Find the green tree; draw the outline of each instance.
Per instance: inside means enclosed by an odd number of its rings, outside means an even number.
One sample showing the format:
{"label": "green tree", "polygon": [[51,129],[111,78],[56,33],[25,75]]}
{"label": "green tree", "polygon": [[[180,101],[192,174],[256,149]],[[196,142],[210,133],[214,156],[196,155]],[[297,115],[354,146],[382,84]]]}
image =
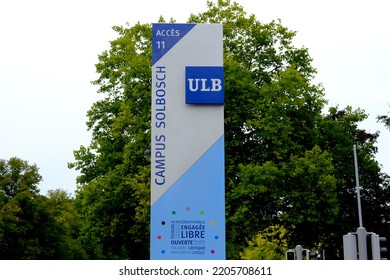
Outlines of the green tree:
{"label": "green tree", "polygon": [[334,224],[327,227],[327,231],[328,241],[325,245],[328,257],[338,259],[343,257],[341,236],[348,232],[355,231],[359,224],[357,205],[355,171],[353,153],[353,145],[357,145],[357,151],[361,190],[361,196],[364,226],[369,230],[384,235],[389,232],[388,219],[390,197],[388,175],[381,172],[380,167],[375,158],[377,151],[375,144],[379,135],[377,132],[373,133],[368,132],[359,128],[358,124],[367,118],[367,114],[361,109],[354,110],[349,106],[343,109],[336,108],[330,108],[328,112],[322,119],[319,125],[318,141],[320,146],[331,154],[333,160],[334,174],[337,180],[337,194],[340,211],[337,219]]}
{"label": "green tree", "polygon": [[379,122],[385,123],[384,124],[390,131],[390,116],[388,115],[381,115],[377,116],[378,123]]}
{"label": "green tree", "polygon": [[[284,27],[277,20],[264,25],[252,15],[248,16],[238,4],[227,1],[219,1],[215,4],[208,2],[209,10],[197,16],[193,15],[189,20],[195,22],[224,23],[225,106],[225,114],[227,214],[228,258],[235,258],[245,245],[245,239],[255,235],[258,231],[283,221],[287,227],[299,222],[294,234],[309,232],[313,238],[314,232],[301,229],[309,226],[319,229],[322,221],[328,217],[331,222],[339,209],[334,195],[335,183],[332,172],[331,158],[319,148],[314,149],[317,142],[317,126],[322,117],[321,112],[326,103],[323,87],[311,83],[316,71],[311,65],[312,60],[307,49],[293,46],[292,41],[296,33]],[[307,150],[320,158],[325,158],[325,163],[311,162]],[[307,216],[307,210],[313,217],[308,221],[302,218]],[[320,198],[321,203],[309,204],[314,200]],[[318,172],[306,178],[306,172]],[[321,190],[325,190],[328,195],[321,197]],[[305,204],[304,197],[313,198]],[[324,237],[316,237],[313,243]],[[330,209],[318,207],[322,204]]]}
{"label": "green tree", "polygon": [[24,161],[16,157],[11,157],[8,161],[4,160],[0,160],[0,193],[2,197],[2,202],[6,203],[18,193],[26,191],[35,194],[39,194],[38,185],[42,179],[41,175],[38,172],[38,167],[35,165],[29,165],[27,161]]}
{"label": "green tree", "polygon": [[15,157],[7,160],[0,160],[0,259],[65,259],[86,258],[86,254],[77,240],[77,237],[82,221],[78,219],[71,200],[61,191],[54,191],[50,193],[49,197],[39,195],[38,184],[42,179],[38,172],[37,165],[29,165],[28,162]]}
{"label": "green tree", "polygon": [[271,226],[258,233],[253,239],[248,241],[248,246],[240,254],[241,259],[248,260],[281,260],[285,259],[285,252],[289,249],[288,244],[288,232],[283,226],[275,225],[276,226]]}
{"label": "green tree", "polygon": [[96,69],[100,76],[93,84],[99,86],[99,92],[107,96],[100,101],[96,102],[88,112],[87,128],[92,132],[92,140],[89,147],[82,147],[74,153],[76,162],[68,165],[80,171],[81,175],[77,178],[78,186],[76,201],[79,210],[85,220],[85,224],[82,233],[82,239],[91,257],[101,259],[107,258],[112,259],[120,258],[125,259],[145,259],[149,257],[149,219],[150,163],[146,160],[144,155],[150,144],[150,91],[151,25],[136,24],[133,28],[113,27],[119,33],[119,38],[111,42],[111,49],[100,54]]}
{"label": "green tree", "polygon": [[[372,134],[358,128],[358,123],[367,118],[362,110],[330,108],[328,113],[322,114],[326,103],[323,86],[312,83],[316,73],[307,49],[293,46],[293,39],[297,32],[290,31],[277,20],[264,24],[251,15],[247,15],[241,6],[231,1],[207,1],[207,11],[188,17],[190,23],[223,23],[224,32],[225,106],[227,249],[228,258],[239,258],[239,254],[259,232],[279,224],[290,232],[288,241],[291,248],[300,243],[308,249],[321,244],[328,249],[339,243],[343,235],[355,226],[351,210],[354,204],[353,177],[352,144],[357,143],[362,174],[367,176],[364,180],[367,206],[377,210],[372,216],[381,214],[382,220],[374,219],[376,225],[382,225],[389,219],[385,215],[389,204],[387,178],[381,175],[379,166],[375,159],[377,134]],[[149,257],[149,209],[150,163],[144,158],[150,142],[151,25],[139,23],[131,27],[113,27],[119,37],[110,43],[110,49],[101,53],[96,69],[99,76],[93,83],[104,97],[88,111],[87,129],[93,134],[89,147],[82,146],[74,152],[75,161],[68,166],[80,171],[76,201],[77,208],[85,221],[81,237],[90,256],[94,258],[113,258],[142,259]],[[333,249],[329,256],[340,259],[340,253]],[[382,206],[374,207],[378,198]]]}
{"label": "green tree", "polygon": [[34,226],[36,226],[36,221],[40,219],[44,215],[39,208],[40,201],[34,199],[38,194],[38,185],[42,178],[38,173],[38,169],[36,165],[29,165],[28,162],[15,157],[8,160],[0,160],[0,248],[1,252],[0,255],[2,259],[37,258],[42,254],[42,248],[40,248],[38,238],[38,230],[34,231]]}
{"label": "green tree", "polygon": [[238,183],[231,192],[229,200],[235,203],[235,213],[229,218],[230,228],[229,233],[234,241],[232,252],[239,250],[244,246],[244,240],[256,234],[256,229],[261,229],[277,224],[281,224],[291,232],[288,240],[294,248],[298,243],[310,248],[325,241],[327,237],[327,227],[334,224],[339,211],[336,189],[336,179],[333,174],[332,159],[328,153],[316,146],[311,150],[305,152],[304,156],[291,156],[289,160],[279,165],[269,161],[261,165],[257,164],[241,165],[239,174],[240,178]]}
{"label": "green tree", "polygon": [[144,259],[148,258],[149,254],[148,242],[149,238],[149,209],[150,205],[148,188],[149,184],[149,175],[150,169],[146,167],[137,174],[133,174],[125,175],[118,172],[118,170],[111,171],[105,176],[82,186],[84,187],[78,191],[76,201],[77,208],[83,216],[84,224],[81,234],[81,239],[84,247],[91,258],[102,259]]}
{"label": "green tree", "polygon": [[52,256],[53,259],[87,259],[88,257],[79,238],[83,222],[81,216],[77,211],[74,204],[74,199],[70,197],[70,195],[62,190],[58,189],[56,190],[50,190],[45,198],[45,206],[50,216],[54,219],[53,228],[49,229],[49,230],[53,237],[54,246],[54,252]]}

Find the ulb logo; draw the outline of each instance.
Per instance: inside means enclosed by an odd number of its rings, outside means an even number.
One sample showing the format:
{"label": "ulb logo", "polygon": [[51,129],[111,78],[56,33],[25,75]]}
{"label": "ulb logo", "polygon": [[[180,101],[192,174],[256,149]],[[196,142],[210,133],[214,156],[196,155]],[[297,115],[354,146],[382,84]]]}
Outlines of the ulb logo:
{"label": "ulb logo", "polygon": [[188,66],[186,68],[186,104],[224,104],[224,67]]}

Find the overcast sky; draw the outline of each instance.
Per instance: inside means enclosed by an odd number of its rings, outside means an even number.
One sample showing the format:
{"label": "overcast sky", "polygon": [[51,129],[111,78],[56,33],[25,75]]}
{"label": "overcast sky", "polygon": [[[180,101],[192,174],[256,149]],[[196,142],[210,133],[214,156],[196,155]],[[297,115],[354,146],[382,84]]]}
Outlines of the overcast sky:
{"label": "overcast sky", "polygon": [[[186,22],[190,14],[207,10],[205,0],[167,0],[163,1],[97,0],[13,0],[0,2],[0,159],[8,159],[14,155],[37,165],[44,180],[40,186],[41,193],[46,194],[47,190],[60,188],[72,193],[76,187],[77,172],[67,169],[67,163],[73,161],[73,150],[90,143],[90,134],[86,129],[86,113],[93,103],[103,97],[96,93],[97,88],[89,83],[96,78],[95,67],[97,56],[103,51],[109,49],[109,42],[118,36],[111,30],[114,25],[157,22],[160,15],[167,19],[173,18],[180,22]],[[257,19],[265,23],[275,19],[281,19],[283,25],[298,32],[294,44],[298,47],[306,47],[314,60],[313,65],[318,71],[315,82],[323,84],[330,106],[339,105],[341,109],[347,105],[365,110],[370,117],[359,126],[371,132],[380,131],[377,160],[383,167],[383,171],[390,173],[390,132],[376,122],[376,115],[389,113],[390,95],[390,22],[387,1],[373,0],[369,1],[335,0],[320,1],[306,0],[237,0],[249,14],[255,14]]]}

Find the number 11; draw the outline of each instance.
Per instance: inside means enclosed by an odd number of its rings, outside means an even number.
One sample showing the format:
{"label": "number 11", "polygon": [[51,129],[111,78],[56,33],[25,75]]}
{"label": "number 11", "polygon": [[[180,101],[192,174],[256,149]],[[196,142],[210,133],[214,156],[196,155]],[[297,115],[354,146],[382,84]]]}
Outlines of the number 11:
{"label": "number 11", "polygon": [[157,43],[157,48],[160,49],[165,49],[165,41],[159,41],[155,42]]}

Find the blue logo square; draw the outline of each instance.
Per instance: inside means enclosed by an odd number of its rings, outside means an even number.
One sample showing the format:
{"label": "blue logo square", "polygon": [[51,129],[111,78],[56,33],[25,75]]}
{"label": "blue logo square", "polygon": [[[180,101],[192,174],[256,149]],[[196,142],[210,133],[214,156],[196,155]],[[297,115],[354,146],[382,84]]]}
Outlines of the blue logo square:
{"label": "blue logo square", "polygon": [[186,93],[186,104],[224,104],[224,69],[222,66],[218,67],[198,66],[187,66],[185,71]]}

